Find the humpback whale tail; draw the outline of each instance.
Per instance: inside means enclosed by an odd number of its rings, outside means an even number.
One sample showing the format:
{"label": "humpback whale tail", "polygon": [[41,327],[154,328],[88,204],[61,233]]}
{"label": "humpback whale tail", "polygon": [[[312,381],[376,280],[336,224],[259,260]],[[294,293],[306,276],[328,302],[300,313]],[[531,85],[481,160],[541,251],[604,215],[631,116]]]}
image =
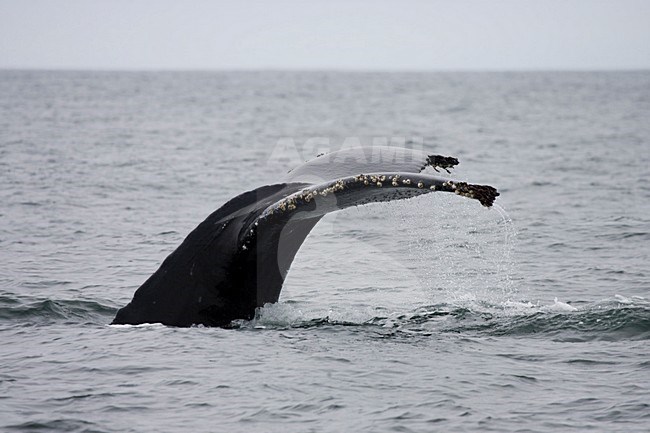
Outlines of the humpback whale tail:
{"label": "humpback whale tail", "polygon": [[261,187],[233,198],[213,213],[186,237],[180,246],[165,259],[160,267],[135,293],[131,302],[117,312],[113,324],[161,323],[172,326],[190,326],[196,324],[211,326],[227,326],[233,319],[252,319],[256,308],[278,300],[285,277],[298,250],[311,230],[325,214],[352,206],[410,198],[432,192],[450,192],[477,200],[488,208],[499,194],[493,187],[454,181],[422,173],[426,167],[448,170],[459,163],[455,158],[427,154],[416,150],[384,146],[346,149],[320,156],[290,171],[280,183]]}

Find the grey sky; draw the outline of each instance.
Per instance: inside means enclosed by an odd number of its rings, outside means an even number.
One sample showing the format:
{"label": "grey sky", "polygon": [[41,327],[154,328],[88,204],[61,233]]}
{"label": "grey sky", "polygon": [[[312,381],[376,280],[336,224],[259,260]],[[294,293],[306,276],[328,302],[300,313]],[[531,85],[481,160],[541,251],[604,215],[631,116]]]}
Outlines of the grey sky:
{"label": "grey sky", "polygon": [[650,0],[533,0],[363,1],[309,1],[287,0],[274,1],[124,0],[0,0],[0,68],[133,69],[305,69],[420,70],[477,69],[650,69]]}

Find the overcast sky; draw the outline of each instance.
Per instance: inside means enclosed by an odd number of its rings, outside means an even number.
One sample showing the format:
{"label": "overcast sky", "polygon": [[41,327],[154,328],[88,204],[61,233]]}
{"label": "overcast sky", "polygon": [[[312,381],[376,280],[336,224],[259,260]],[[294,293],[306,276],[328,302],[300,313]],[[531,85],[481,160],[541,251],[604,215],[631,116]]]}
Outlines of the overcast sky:
{"label": "overcast sky", "polygon": [[650,69],[650,0],[502,0],[394,1],[282,0],[278,1],[124,0],[0,0],[0,68],[131,69],[353,69],[357,70],[562,69]]}

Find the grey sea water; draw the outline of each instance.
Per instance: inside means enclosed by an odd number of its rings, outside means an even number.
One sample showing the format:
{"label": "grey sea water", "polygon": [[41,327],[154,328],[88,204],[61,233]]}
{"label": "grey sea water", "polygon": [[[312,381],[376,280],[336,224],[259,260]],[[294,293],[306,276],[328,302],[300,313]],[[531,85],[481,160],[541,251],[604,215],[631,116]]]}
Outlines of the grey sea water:
{"label": "grey sea water", "polygon": [[[172,72],[167,73],[0,71],[0,429],[6,431],[129,432],[201,432],[484,431],[553,432],[562,431],[647,432],[650,428],[650,72],[512,73]],[[327,149],[392,140],[461,159],[453,178],[497,186],[502,194],[492,210],[454,195],[434,194],[406,201],[358,207],[327,216],[310,235],[292,266],[279,303],[262,309],[254,321],[237,323],[235,329],[108,326],[116,311],[198,223],[232,196],[274,181],[293,166]]]}

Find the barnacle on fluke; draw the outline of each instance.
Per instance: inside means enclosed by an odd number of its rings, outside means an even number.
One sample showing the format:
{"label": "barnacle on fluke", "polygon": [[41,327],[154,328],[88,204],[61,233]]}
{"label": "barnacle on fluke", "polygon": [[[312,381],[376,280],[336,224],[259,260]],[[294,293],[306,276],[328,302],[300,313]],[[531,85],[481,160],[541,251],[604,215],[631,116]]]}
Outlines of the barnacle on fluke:
{"label": "barnacle on fluke", "polygon": [[117,313],[113,324],[161,323],[173,326],[189,326],[196,324],[211,326],[228,326],[233,319],[251,319],[258,307],[277,301],[287,272],[295,255],[312,228],[325,214],[352,206],[410,198],[435,191],[452,192],[461,196],[478,200],[483,206],[490,207],[499,193],[492,186],[468,184],[421,173],[428,166],[448,170],[458,164],[457,158],[426,154],[416,150],[393,147],[369,147],[348,149],[321,155],[289,172],[283,182],[260,187],[235,197],[213,213],[191,233],[150,278],[137,290],[132,301]]}

